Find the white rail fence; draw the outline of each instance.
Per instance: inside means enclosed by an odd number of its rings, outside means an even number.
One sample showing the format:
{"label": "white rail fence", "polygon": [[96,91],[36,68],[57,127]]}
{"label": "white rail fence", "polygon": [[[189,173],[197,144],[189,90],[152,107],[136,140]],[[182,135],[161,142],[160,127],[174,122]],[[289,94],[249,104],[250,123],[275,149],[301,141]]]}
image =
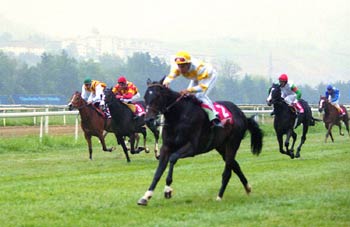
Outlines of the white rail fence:
{"label": "white rail fence", "polygon": [[[6,118],[20,118],[33,117],[33,125],[37,125],[37,118],[41,119],[40,120],[40,124],[39,137],[42,142],[43,133],[48,134],[49,130],[49,116],[62,116],[63,125],[66,125],[66,115],[75,115],[75,140],[79,139],[78,138],[79,122],[79,111],[66,111],[67,106],[7,106],[3,107],[3,105],[0,109],[0,120],[2,117],[3,126],[6,126]],[[272,108],[265,105],[239,105],[245,114],[250,115],[255,115],[255,120],[264,124],[266,115],[269,115],[272,109]],[[312,112],[317,112],[320,118],[320,114],[317,108],[312,108]],[[56,109],[56,111],[52,111],[52,109]],[[22,112],[26,110],[28,112]],[[62,109],[58,111],[57,109]],[[0,128],[1,131],[1,125]]]}

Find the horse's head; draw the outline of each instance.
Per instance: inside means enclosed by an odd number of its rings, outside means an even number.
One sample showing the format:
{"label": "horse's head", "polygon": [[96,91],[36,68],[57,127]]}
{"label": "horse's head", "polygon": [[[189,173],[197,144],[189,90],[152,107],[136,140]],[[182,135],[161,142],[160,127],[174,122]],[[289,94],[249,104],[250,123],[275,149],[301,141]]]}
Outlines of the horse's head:
{"label": "horse's head", "polygon": [[148,86],[144,96],[145,103],[146,107],[146,111],[145,120],[148,124],[151,124],[155,122],[159,115],[164,113],[165,112],[166,112],[169,95],[171,93],[170,89],[166,87],[162,84],[163,80],[162,80],[158,82],[154,81],[152,82],[149,78],[147,81],[147,86]]}
{"label": "horse's head", "polygon": [[104,100],[106,104],[110,104],[115,98],[115,94],[113,93],[112,88],[105,88],[104,91]]}
{"label": "horse's head", "polygon": [[281,101],[282,99],[281,94],[281,90],[279,84],[273,83],[269,90],[269,94],[266,100],[267,105],[270,106],[273,104],[274,104]]}
{"label": "horse's head", "polygon": [[328,100],[325,96],[321,96],[320,94],[320,99],[318,105],[318,109],[320,113],[323,111],[324,111],[325,105],[328,101]]}
{"label": "horse's head", "polygon": [[69,110],[78,109],[85,105],[86,104],[85,100],[81,97],[81,93],[77,91],[72,95],[72,96],[69,103],[68,102],[68,106]]}

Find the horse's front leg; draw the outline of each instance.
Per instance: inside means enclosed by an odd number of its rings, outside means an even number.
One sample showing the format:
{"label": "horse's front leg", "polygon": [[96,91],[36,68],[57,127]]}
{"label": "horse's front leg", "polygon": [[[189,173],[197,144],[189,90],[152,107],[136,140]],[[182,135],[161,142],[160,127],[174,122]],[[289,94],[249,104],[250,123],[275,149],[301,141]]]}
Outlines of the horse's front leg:
{"label": "horse's front leg", "polygon": [[277,138],[279,146],[279,150],[281,154],[286,154],[288,153],[284,151],[283,148],[283,134],[281,133],[277,133]]}
{"label": "horse's front leg", "polygon": [[90,134],[84,133],[84,136],[88,144],[89,158],[91,161],[92,159],[92,145],[91,138],[92,136]]}
{"label": "horse's front leg", "polygon": [[[292,130],[288,130],[285,142],[285,146],[287,155],[289,155],[293,160],[294,156],[294,146],[296,138],[296,135],[294,131]],[[293,140],[291,148],[289,150],[289,144],[290,138],[291,136]]]}
{"label": "horse's front leg", "polygon": [[123,147],[122,148],[127,160],[127,162],[130,162],[130,159],[128,153],[128,149],[125,143],[124,137],[122,136],[118,136],[116,133],[115,136],[117,140],[118,144],[119,144]]}
{"label": "horse's front leg", "polygon": [[140,205],[146,206],[153,195],[153,192],[155,188],[166,168],[169,160],[168,148],[163,145],[160,152],[159,161],[157,169],[155,173],[151,184],[148,190],[148,191],[145,192],[144,196],[140,199],[138,200],[137,204]]}
{"label": "horse's front leg", "polygon": [[333,136],[331,131],[333,126],[333,123],[329,123],[331,124],[328,124],[327,132],[325,138],[325,143],[326,143],[329,136],[331,137],[332,142],[334,142]]}
{"label": "horse's front leg", "polygon": [[191,144],[191,143],[188,142],[185,146],[182,147],[177,151],[171,154],[169,160],[169,169],[168,174],[166,180],[166,185],[164,190],[164,194],[165,198],[169,199],[172,197],[172,193],[173,189],[172,190],[171,185],[173,181],[173,173],[174,167],[178,159],[187,157],[192,156],[193,156],[194,150]]}

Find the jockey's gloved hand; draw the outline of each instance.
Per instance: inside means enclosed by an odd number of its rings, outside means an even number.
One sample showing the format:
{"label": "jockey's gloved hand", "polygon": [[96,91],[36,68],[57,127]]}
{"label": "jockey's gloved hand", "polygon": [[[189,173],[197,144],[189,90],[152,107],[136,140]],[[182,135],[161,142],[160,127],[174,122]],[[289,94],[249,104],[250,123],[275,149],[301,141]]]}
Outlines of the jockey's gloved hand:
{"label": "jockey's gloved hand", "polygon": [[181,89],[180,94],[183,96],[185,96],[190,94],[190,92],[186,89],[182,90]]}

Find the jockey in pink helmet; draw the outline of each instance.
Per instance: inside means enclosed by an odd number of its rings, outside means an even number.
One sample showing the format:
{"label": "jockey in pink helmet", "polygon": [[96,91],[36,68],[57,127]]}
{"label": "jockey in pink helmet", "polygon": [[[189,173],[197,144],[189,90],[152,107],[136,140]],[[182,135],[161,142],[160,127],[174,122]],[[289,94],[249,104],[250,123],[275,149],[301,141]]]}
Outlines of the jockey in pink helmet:
{"label": "jockey in pink helmet", "polygon": [[298,121],[296,124],[298,126],[301,118],[301,114],[305,113],[304,112],[304,109],[302,105],[301,105],[299,101],[301,97],[302,94],[300,90],[295,86],[293,82],[289,81],[288,80],[288,76],[285,74],[281,74],[278,79],[279,79],[280,86],[281,90],[281,95],[284,99],[287,104],[294,107],[296,111],[298,119]]}

